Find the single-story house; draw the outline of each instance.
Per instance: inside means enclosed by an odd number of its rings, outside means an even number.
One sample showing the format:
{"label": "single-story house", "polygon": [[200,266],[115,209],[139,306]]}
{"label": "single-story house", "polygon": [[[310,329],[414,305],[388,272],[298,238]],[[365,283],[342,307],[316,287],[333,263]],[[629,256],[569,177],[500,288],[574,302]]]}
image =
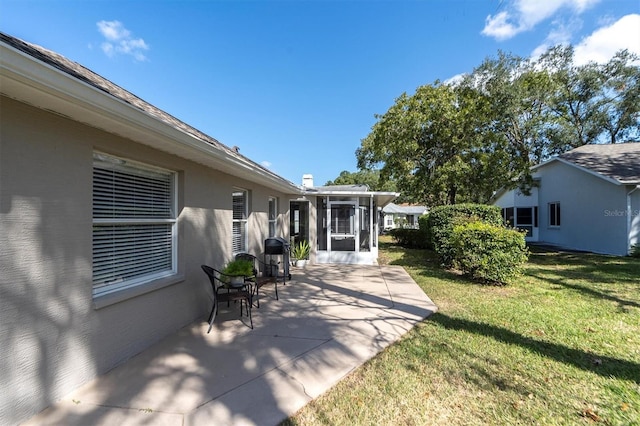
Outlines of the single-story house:
{"label": "single-story house", "polygon": [[0,366],[0,424],[19,424],[76,388],[121,363],[171,333],[196,320],[205,319],[211,304],[211,288],[199,265],[206,264],[220,268],[239,251],[263,255],[265,238],[306,239],[311,243],[311,262],[375,262],[377,255],[377,215],[372,213],[399,195],[352,188],[346,190],[293,183],[100,76],[54,52],[0,32],[0,254],[0,346],[3,350]]}
{"label": "single-story house", "polygon": [[640,142],[629,142],[617,144],[588,144],[572,150],[533,167],[532,172],[537,185],[528,196],[517,189],[498,192],[494,197],[494,204],[501,207],[505,221],[513,226],[527,231],[527,240],[553,245],[562,248],[614,255],[627,255],[634,244],[640,244]]}
{"label": "single-story house", "polygon": [[419,225],[418,219],[421,216],[428,213],[428,208],[425,206],[406,204],[400,204],[388,203],[382,210],[382,226],[384,230],[388,230],[396,228],[410,228],[417,229]]}

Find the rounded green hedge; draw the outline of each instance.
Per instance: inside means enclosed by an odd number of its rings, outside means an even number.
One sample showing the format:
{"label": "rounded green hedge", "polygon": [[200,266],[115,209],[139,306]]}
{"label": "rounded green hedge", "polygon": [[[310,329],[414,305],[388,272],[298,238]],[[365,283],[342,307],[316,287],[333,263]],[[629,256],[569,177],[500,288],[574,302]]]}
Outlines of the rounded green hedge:
{"label": "rounded green hedge", "polygon": [[455,226],[451,234],[452,264],[473,279],[496,284],[506,284],[521,274],[523,265],[528,261],[528,251],[525,241],[525,234],[519,231],[478,221]]}
{"label": "rounded green hedge", "polygon": [[503,225],[503,220],[500,208],[496,206],[468,203],[470,204],[459,204],[440,206],[434,208],[430,211],[426,221],[426,232],[430,240],[430,245],[439,256],[442,263],[446,266],[452,266],[454,251],[451,245],[451,236],[455,226],[471,222],[481,221],[498,227]]}

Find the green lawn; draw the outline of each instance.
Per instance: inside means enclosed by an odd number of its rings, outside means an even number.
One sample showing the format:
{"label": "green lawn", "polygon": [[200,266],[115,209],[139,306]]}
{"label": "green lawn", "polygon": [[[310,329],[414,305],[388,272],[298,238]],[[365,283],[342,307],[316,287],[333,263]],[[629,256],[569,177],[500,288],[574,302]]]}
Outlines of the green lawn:
{"label": "green lawn", "polygon": [[418,425],[431,424],[464,425],[600,424],[621,425],[640,424],[640,260],[571,253],[533,252],[524,276],[511,285],[504,287],[482,286],[439,268],[432,252],[420,250],[404,250],[382,239],[382,263],[402,265],[439,307],[439,312],[417,326],[403,338],[284,423],[288,425]]}

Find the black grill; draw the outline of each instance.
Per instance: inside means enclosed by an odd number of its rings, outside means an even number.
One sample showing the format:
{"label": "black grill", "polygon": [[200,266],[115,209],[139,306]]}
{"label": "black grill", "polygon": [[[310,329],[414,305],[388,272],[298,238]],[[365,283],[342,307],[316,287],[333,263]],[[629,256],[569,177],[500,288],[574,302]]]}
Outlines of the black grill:
{"label": "black grill", "polygon": [[282,263],[285,277],[291,278],[289,270],[289,258],[290,244],[288,240],[280,237],[271,237],[264,240],[264,254],[265,258],[264,260],[266,264],[272,264],[275,259],[272,259],[277,256],[282,256]]}

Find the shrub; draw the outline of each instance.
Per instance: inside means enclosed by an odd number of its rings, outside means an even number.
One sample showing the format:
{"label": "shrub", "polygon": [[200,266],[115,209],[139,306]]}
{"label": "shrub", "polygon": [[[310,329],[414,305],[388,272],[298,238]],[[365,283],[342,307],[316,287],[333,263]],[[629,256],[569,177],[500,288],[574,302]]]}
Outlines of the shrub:
{"label": "shrub", "polygon": [[631,248],[630,255],[631,257],[640,258],[640,244],[633,244]]}
{"label": "shrub", "polygon": [[523,264],[528,260],[528,252],[525,242],[525,234],[519,231],[477,221],[455,226],[451,235],[451,244],[453,251],[453,265],[474,279],[497,284],[506,284],[516,277],[521,274]]}
{"label": "shrub", "polygon": [[430,239],[427,231],[426,220],[427,215],[423,215],[418,218],[419,229],[409,228],[396,228],[388,231],[389,235],[393,238],[397,245],[407,248],[414,248],[419,249],[432,248],[430,244]]}
{"label": "shrub", "polygon": [[390,229],[389,234],[394,240],[397,244],[403,247],[408,248],[416,248],[420,249],[427,248],[428,242],[427,238],[422,230],[418,229],[400,228]]}
{"label": "shrub", "polygon": [[500,208],[496,206],[483,205],[479,204],[456,204],[436,207],[431,210],[426,220],[426,233],[429,237],[431,246],[439,256],[442,263],[447,266],[451,266],[453,259],[453,249],[451,246],[451,235],[455,226],[473,222],[480,221],[500,227],[503,225],[503,221]]}
{"label": "shrub", "polygon": [[425,248],[433,250],[432,238],[430,233],[430,229],[428,225],[428,213],[419,217],[418,222],[420,231],[424,240],[423,248]]}

